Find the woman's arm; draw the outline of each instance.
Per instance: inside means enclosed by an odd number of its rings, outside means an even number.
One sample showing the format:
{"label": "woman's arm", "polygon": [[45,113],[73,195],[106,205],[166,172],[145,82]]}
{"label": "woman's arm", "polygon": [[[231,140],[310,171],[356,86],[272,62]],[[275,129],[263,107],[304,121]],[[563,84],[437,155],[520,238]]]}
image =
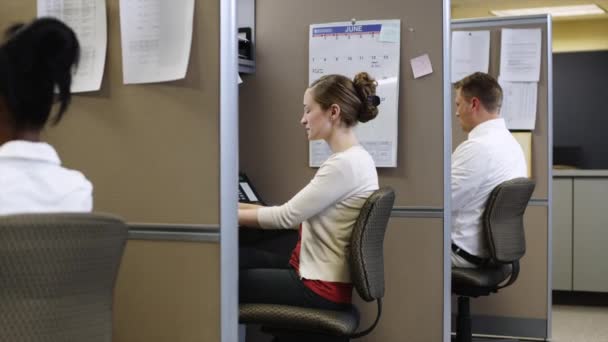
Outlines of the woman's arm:
{"label": "woman's arm", "polygon": [[257,216],[258,208],[263,207],[261,206],[246,208],[241,208],[241,204],[239,202],[238,217],[238,222],[239,226],[243,227],[256,228],[260,227]]}
{"label": "woman's arm", "polygon": [[245,203],[239,202],[239,203],[238,209],[258,209],[263,207],[264,206],[250,203]]}
{"label": "woman's arm", "polygon": [[280,228],[295,227],[305,220],[321,212],[334,203],[339,200],[356,186],[351,172],[348,172],[348,167],[342,167],[339,160],[332,163],[325,163],[317,172],[315,176],[310,183],[285,204],[277,207],[269,207],[261,208],[257,214],[258,224],[263,228]]}

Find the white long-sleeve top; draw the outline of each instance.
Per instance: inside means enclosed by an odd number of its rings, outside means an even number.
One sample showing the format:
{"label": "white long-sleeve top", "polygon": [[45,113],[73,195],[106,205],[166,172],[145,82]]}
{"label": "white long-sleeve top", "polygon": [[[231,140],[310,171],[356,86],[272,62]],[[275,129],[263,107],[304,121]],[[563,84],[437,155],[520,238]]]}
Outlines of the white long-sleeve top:
{"label": "white long-sleeve top", "polygon": [[302,222],[300,260],[299,271],[302,278],[334,282],[351,282],[348,260],[350,252],[350,240],[354,224],[365,201],[378,187],[378,177],[373,159],[362,146],[356,145],[344,151],[333,154],[322,164],[309,184],[286,203],[280,206],[260,208],[257,213],[258,221],[262,228],[289,228],[297,226]]}
{"label": "white long-sleeve top", "polygon": [[488,257],[489,252],[485,245],[481,219],[487,201],[492,190],[499,184],[510,179],[527,176],[527,168],[522,148],[506,127],[505,122],[501,117],[477,125],[469,134],[467,140],[459,145],[452,155],[451,182],[452,196],[452,227],[451,238],[455,244],[469,253],[481,257]]}
{"label": "white long-sleeve top", "polygon": [[7,142],[0,146],[0,215],[24,213],[73,212],[90,212],[92,208],[92,185],[80,172],[62,167],[60,160],[54,148],[48,143],[23,141],[16,140]]}

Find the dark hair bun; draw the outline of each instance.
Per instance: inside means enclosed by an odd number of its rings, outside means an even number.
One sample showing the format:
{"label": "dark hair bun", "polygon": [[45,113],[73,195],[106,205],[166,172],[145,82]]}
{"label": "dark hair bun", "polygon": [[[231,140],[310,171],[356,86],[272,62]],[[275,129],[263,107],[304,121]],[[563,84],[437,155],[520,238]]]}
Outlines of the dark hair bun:
{"label": "dark hair bun", "polygon": [[80,54],[80,47],[74,31],[61,21],[51,18],[39,18],[26,25],[20,24],[14,25],[6,31],[7,40],[2,47],[2,52],[5,56],[10,71],[7,79],[3,80],[3,87],[8,93],[6,97],[15,117],[17,125],[40,128],[44,125],[49,117],[54,95],[57,89],[60,107],[55,117],[55,123],[59,121],[69,105],[71,95],[70,91],[73,71],[79,60]]}
{"label": "dark hair bun", "polygon": [[377,81],[366,72],[361,72],[354,76],[353,83],[362,103],[361,109],[358,115],[358,121],[364,123],[373,119],[378,115],[378,106],[380,103],[380,98],[376,94]]}

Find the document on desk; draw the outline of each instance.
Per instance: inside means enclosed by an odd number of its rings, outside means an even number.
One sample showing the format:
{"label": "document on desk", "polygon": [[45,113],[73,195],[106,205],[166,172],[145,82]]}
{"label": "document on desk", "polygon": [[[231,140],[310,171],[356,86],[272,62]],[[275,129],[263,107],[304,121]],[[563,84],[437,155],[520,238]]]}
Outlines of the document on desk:
{"label": "document on desk", "polygon": [[499,82],[503,91],[503,103],[499,113],[504,119],[508,129],[534,130],[537,108],[538,83],[534,82],[508,82],[499,77]]}
{"label": "document on desk", "polygon": [[72,92],[80,92],[95,91],[100,89],[103,76],[106,56],[107,42],[107,29],[106,6],[105,0],[37,0],[37,13],[38,17],[54,17],[64,22],[74,30],[80,43],[81,53],[81,58],[72,81]]}
{"label": "document on desk", "polygon": [[135,84],[171,81],[181,79],[186,76],[190,55],[193,31],[194,9],[194,0],[120,0],[120,13],[123,67],[123,80],[125,84]]}
{"label": "document on desk", "polygon": [[489,68],[490,50],[490,31],[454,31],[452,34],[452,54],[451,67],[452,71],[451,78],[452,83],[458,82],[463,78],[475,72],[481,72],[488,73]]}
{"label": "document on desk", "polygon": [[502,29],[501,36],[500,76],[504,81],[517,82],[539,82],[540,76],[541,54],[541,28],[536,29]]}

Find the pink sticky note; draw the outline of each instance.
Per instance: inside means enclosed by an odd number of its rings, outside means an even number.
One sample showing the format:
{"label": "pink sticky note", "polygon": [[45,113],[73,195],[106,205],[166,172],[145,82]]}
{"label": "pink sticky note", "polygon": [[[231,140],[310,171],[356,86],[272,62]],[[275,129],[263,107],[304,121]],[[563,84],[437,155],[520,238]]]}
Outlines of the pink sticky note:
{"label": "pink sticky note", "polygon": [[414,77],[414,78],[418,78],[433,73],[432,66],[428,53],[415,58],[410,61]]}

